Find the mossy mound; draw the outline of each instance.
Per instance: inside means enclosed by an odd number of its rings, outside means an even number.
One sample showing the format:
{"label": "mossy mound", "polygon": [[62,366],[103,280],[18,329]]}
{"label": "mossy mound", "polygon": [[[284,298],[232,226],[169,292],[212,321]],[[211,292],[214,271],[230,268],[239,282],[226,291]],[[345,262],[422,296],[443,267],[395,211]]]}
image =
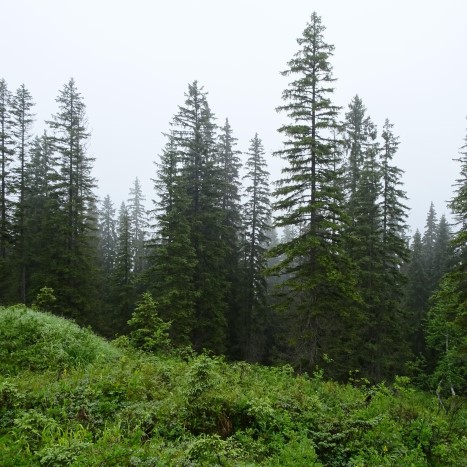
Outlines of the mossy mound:
{"label": "mossy mound", "polygon": [[12,375],[24,370],[39,371],[50,369],[62,370],[87,365],[99,358],[112,359],[119,355],[118,350],[103,339],[97,336],[87,329],[81,328],[74,322],[54,315],[33,310],[23,306],[16,306],[5,308],[0,308],[0,372],[5,375]]}

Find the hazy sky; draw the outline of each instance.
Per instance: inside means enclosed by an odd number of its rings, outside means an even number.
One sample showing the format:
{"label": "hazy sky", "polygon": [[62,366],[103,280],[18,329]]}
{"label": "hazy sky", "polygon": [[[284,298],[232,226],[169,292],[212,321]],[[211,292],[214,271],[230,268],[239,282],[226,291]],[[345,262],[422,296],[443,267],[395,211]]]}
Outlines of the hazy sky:
{"label": "hazy sky", "polygon": [[[73,76],[86,103],[92,138],[88,152],[96,158],[94,174],[99,182],[99,196],[109,194],[117,206],[126,198],[135,177],[140,177],[147,198],[151,200],[155,161],[165,141],[162,135],[178,106],[183,104],[187,84],[196,79],[206,89],[211,108],[221,124],[228,116],[241,150],[246,150],[253,135],[258,132],[269,154],[280,148],[281,140],[276,131],[285,117],[275,112],[287,82],[279,73],[297,50],[296,38],[300,36],[312,12],[316,11],[324,19],[326,41],[336,46],[333,63],[336,82],[335,103],[346,108],[354,95],[359,94],[374,122],[381,128],[386,117],[392,122],[401,142],[396,162],[405,172],[404,181],[411,209],[409,223],[415,228],[423,228],[430,201],[434,202],[438,214],[448,213],[444,202],[452,197],[452,187],[460,168],[453,160],[463,143],[467,126],[467,0],[393,0],[384,2],[373,0],[280,0],[160,0],[113,1],[109,0],[0,0],[1,34],[0,77],[5,78],[12,92],[23,82],[30,91],[36,103],[36,132],[42,132],[44,120],[57,111],[55,100],[60,89]],[[270,172],[278,178],[280,162],[270,155]]]}

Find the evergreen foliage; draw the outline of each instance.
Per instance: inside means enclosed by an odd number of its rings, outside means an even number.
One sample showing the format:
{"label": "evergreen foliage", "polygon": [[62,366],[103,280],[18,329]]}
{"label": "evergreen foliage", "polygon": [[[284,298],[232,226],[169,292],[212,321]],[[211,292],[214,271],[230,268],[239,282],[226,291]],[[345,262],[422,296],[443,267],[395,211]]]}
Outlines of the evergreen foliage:
{"label": "evergreen foliage", "polygon": [[99,236],[100,244],[99,246],[102,271],[108,279],[108,277],[113,271],[115,266],[116,254],[117,236],[115,214],[116,210],[108,194],[103,200],[102,207],[99,213]]}
{"label": "evergreen foliage", "polygon": [[[434,272],[434,254],[436,238],[437,224],[437,217],[434,205],[435,204],[431,203],[427,216],[424,234],[422,239],[423,243],[425,260],[425,265],[427,269],[430,279],[432,279]],[[431,289],[434,285],[430,283],[429,285]]]}
{"label": "evergreen foliage", "polygon": [[441,284],[441,279],[448,270],[452,264],[452,250],[450,246],[451,232],[445,216],[443,214],[438,223],[434,205],[431,203],[427,216],[427,220],[423,236],[417,231],[414,236],[411,248],[411,258],[406,270],[407,281],[407,297],[406,307],[411,317],[410,324],[411,333],[410,341],[413,354],[427,365],[431,372],[434,368],[436,359],[432,348],[427,348],[426,342],[427,338],[426,330],[428,311],[430,307],[429,299]]}
{"label": "evergreen foliage", "polygon": [[[96,277],[97,271],[97,253],[95,249],[95,214],[93,210],[95,203],[94,189],[95,182],[91,175],[92,163],[93,159],[86,155],[86,143],[90,135],[87,130],[87,123],[85,105],[73,79],[64,85],[57,98],[58,111],[48,123],[52,132],[49,138],[52,150],[57,154],[58,172],[57,182],[54,189],[60,205],[57,214],[60,227],[56,233],[60,243],[55,252],[56,263],[52,273],[55,277],[54,289],[57,295],[58,304],[66,314],[82,321],[88,321],[97,303]],[[81,294],[82,289],[87,293]]]}
{"label": "evergreen foliage", "polygon": [[56,299],[53,289],[48,287],[43,287],[37,295],[36,299],[33,304],[33,308],[43,312],[53,312],[55,307]]}
{"label": "evergreen foliage", "polygon": [[293,226],[298,230],[298,235],[289,242],[279,244],[271,253],[277,256],[283,255],[283,259],[271,269],[273,273],[290,275],[281,285],[285,296],[280,307],[292,318],[289,325],[295,363],[307,369],[325,363],[327,354],[332,353],[331,358],[336,359],[344,352],[334,353],[331,341],[340,338],[345,339],[344,330],[350,322],[350,311],[356,298],[355,287],[348,258],[342,244],[342,234],[346,221],[343,209],[343,196],[337,181],[341,174],[339,167],[339,156],[332,133],[337,127],[338,108],[331,102],[333,80],[330,61],[334,47],[325,42],[323,34],[325,29],[318,14],[313,13],[302,37],[297,40],[300,47],[283,75],[293,78],[288,87],[283,93],[284,105],[277,110],[287,113],[290,122],[278,129],[285,137],[284,148],[276,153],[287,163],[274,195],[278,198],[274,208],[278,211],[276,225],[280,227]]}
{"label": "evergreen foliage", "polygon": [[242,221],[239,170],[241,169],[240,152],[236,148],[238,139],[233,136],[233,131],[227,118],[224,125],[219,131],[218,140],[218,153],[221,182],[222,212],[222,234],[225,252],[223,269],[226,275],[226,316],[228,331],[228,354],[233,358],[242,359],[244,349],[241,342],[244,330],[241,322],[239,322],[242,297],[242,277],[240,269],[241,246],[240,241]]}
{"label": "evergreen foliage", "polygon": [[[454,235],[444,214],[439,219],[431,203],[424,232],[417,232],[408,248],[406,199],[400,169],[393,163],[400,143],[389,120],[385,120],[380,136],[359,95],[354,96],[344,116],[333,102],[332,46],[325,41],[322,19],[314,12],[283,75],[290,78],[279,110],[286,120],[279,130],[284,142],[277,154],[285,164],[274,192],[270,193],[265,151],[256,133],[245,156],[244,187],[240,181],[241,154],[228,119],[218,128],[205,91],[196,81],[189,85],[184,101],[172,119],[155,173],[152,227],[147,218],[142,185],[137,177],[118,213],[108,195],[98,207],[88,146],[90,139],[84,101],[73,79],[64,85],[56,99],[57,109],[42,135],[33,135],[33,98],[24,84],[12,95],[4,79],[0,79],[0,305],[20,303],[72,318],[111,338],[123,334],[117,342],[131,352],[121,358],[136,358],[162,385],[170,379],[167,372],[154,370],[152,357],[132,354],[131,346],[162,355],[160,349],[183,354],[185,362],[163,356],[166,365],[178,368],[169,385],[180,400],[165,399],[152,391],[155,382],[122,383],[118,374],[96,362],[98,353],[111,354],[108,345],[94,346],[92,338],[48,315],[44,320],[23,306],[0,311],[6,327],[0,345],[6,378],[25,369],[57,372],[57,386],[68,369],[94,364],[93,371],[109,373],[110,389],[98,388],[99,397],[84,409],[66,408],[65,432],[73,437],[47,442],[41,439],[46,418],[56,429],[58,412],[45,413],[30,402],[13,417],[0,405],[0,447],[6,438],[12,465],[24,465],[24,460],[47,465],[82,464],[88,453],[99,465],[153,463],[160,461],[127,457],[133,439],[145,456],[165,449],[161,463],[297,465],[302,462],[319,465],[439,464],[451,460],[445,449],[448,444],[456,461],[465,446],[438,439],[445,419],[427,435],[424,423],[408,414],[385,419],[378,410],[395,409],[383,384],[367,389],[368,382],[396,381],[393,391],[409,392],[398,374],[412,374],[421,388],[434,390],[441,407],[452,413],[465,392],[467,273],[467,147],[460,148],[460,177],[450,206],[458,221]],[[277,399],[235,383],[256,384],[252,368],[242,362],[230,367],[221,359],[198,354],[206,350],[236,360],[291,365],[304,376],[291,378],[291,369],[258,369],[259,378],[272,386],[280,379],[279,392],[288,384],[301,387],[293,390],[311,400]],[[366,387],[358,390],[329,385],[353,393],[343,413],[331,419],[333,404],[320,412],[321,402],[311,397],[324,373],[326,377]],[[117,432],[124,425],[133,427],[119,439],[96,421],[105,419],[92,403],[125,411],[107,425]],[[107,440],[124,439],[123,455],[98,451]],[[144,412],[139,403],[152,405],[150,420],[136,422],[129,404]],[[75,338],[98,350],[89,361],[69,355],[86,353],[75,346]],[[16,392],[9,387],[0,380],[0,403]],[[397,435],[391,447],[373,431]],[[17,428],[14,444],[2,428]],[[49,367],[41,355],[29,355],[28,347],[50,359]],[[65,329],[70,331],[70,348],[63,342]],[[156,436],[154,420],[163,420]],[[363,440],[378,438],[369,448]]]}
{"label": "evergreen foliage", "polygon": [[113,310],[112,323],[113,321],[113,335],[125,333],[128,330],[126,325],[131,315],[135,302],[133,280],[134,282],[132,241],[131,237],[130,214],[124,202],[122,202],[118,214],[116,245],[115,256],[115,265],[112,272],[111,281],[112,288],[111,290]]}
{"label": "evergreen foliage", "polygon": [[132,187],[130,190],[130,197],[128,200],[128,207],[130,219],[130,223],[132,250],[133,259],[134,263],[133,270],[136,275],[141,274],[144,270],[146,265],[145,256],[145,243],[147,232],[148,223],[146,213],[144,206],[145,199],[139,179],[136,178]]}
{"label": "evergreen foliage", "polygon": [[436,365],[434,377],[439,379],[439,386],[446,385],[453,395],[459,392],[465,395],[467,388],[467,377],[465,364],[467,357],[467,236],[467,136],[457,159],[460,165],[460,175],[456,182],[455,195],[450,203],[450,207],[456,217],[457,225],[457,230],[452,239],[452,246],[454,250],[453,266],[441,281],[439,286],[432,298],[428,322],[428,342],[436,352]]}
{"label": "evergreen foliage", "polygon": [[425,344],[425,338],[423,329],[424,319],[425,321],[428,307],[427,294],[428,275],[426,270],[422,237],[419,231],[417,230],[412,240],[410,261],[407,267],[406,275],[408,280],[407,287],[406,306],[412,318],[411,323],[412,334],[411,339],[412,351],[415,356],[424,354]]}
{"label": "evergreen foliage", "polygon": [[57,156],[54,152],[48,135],[45,131],[42,136],[35,138],[32,143],[31,156],[26,168],[27,189],[26,196],[27,215],[26,232],[27,244],[28,278],[29,284],[26,303],[30,303],[44,286],[59,288],[61,277],[59,269],[59,257],[63,249],[62,237],[63,220],[60,194],[57,189],[59,178],[57,163]]}
{"label": "evergreen foliage", "polygon": [[132,330],[129,335],[130,341],[137,348],[150,352],[168,348],[170,341],[168,330],[171,324],[165,322],[158,316],[157,305],[150,293],[146,292],[142,296],[136,307],[128,324]]}
{"label": "evergreen foliage", "polygon": [[27,250],[26,237],[27,207],[26,203],[27,195],[27,186],[26,169],[28,161],[30,141],[31,137],[31,129],[33,122],[32,108],[34,104],[32,100],[32,96],[23,84],[17,90],[11,101],[12,133],[16,163],[12,180],[13,190],[15,194],[14,213],[14,230],[13,235],[15,263],[19,270],[17,275],[20,286],[19,296],[22,303],[26,303],[27,293]]}
{"label": "evergreen foliage", "polygon": [[11,183],[10,166],[12,161],[13,147],[11,131],[11,93],[8,89],[6,81],[2,78],[0,81],[0,155],[1,159],[0,178],[0,280],[1,288],[3,291],[0,297],[2,301],[6,300],[5,292],[7,288],[7,276],[8,272],[7,257],[11,243],[12,227],[12,212],[11,207],[12,203],[11,192]]}
{"label": "evergreen foliage", "polygon": [[175,345],[190,345],[191,333],[194,327],[195,316],[196,292],[194,279],[197,260],[194,249],[191,243],[190,225],[185,215],[188,205],[189,199],[184,188],[181,172],[181,162],[176,151],[174,141],[170,139],[158,163],[157,177],[154,181],[158,199],[155,203],[155,211],[157,223],[157,240],[152,257],[152,266],[149,270],[150,278],[148,286],[157,298],[160,313],[162,318],[171,322],[171,338]]}
{"label": "evergreen foliage", "polygon": [[347,150],[347,175],[344,184],[347,196],[346,209],[349,220],[345,238],[347,251],[355,268],[356,285],[361,301],[354,315],[354,324],[358,327],[353,331],[356,336],[355,347],[361,350],[353,352],[353,359],[349,364],[361,369],[366,376],[374,377],[374,372],[371,366],[375,360],[373,339],[371,330],[381,311],[382,293],[385,287],[383,274],[382,215],[379,203],[382,187],[381,168],[377,161],[378,145],[376,141],[377,130],[367,113],[362,100],[356,95],[349,105],[349,109],[344,122],[344,143]]}
{"label": "evergreen foliage", "polygon": [[362,167],[365,162],[365,156],[373,145],[376,138],[376,129],[370,117],[366,116],[366,109],[361,98],[357,94],[352,100],[349,105],[348,111],[345,115],[345,121],[343,126],[344,134],[344,145],[347,153],[346,164],[346,186],[349,198],[352,199],[356,193]]}
{"label": "evergreen foliage", "polygon": [[434,246],[433,271],[433,283],[437,285],[442,277],[449,269],[452,265],[452,252],[450,246],[450,242],[452,237],[450,225],[447,221],[446,216],[443,214],[440,219],[437,226],[437,233]]}
{"label": "evergreen foliage", "polygon": [[431,386],[436,387],[445,394],[454,396],[458,393],[465,396],[467,392],[467,374],[465,362],[467,358],[466,310],[467,304],[462,286],[465,278],[457,271],[448,274],[444,277],[432,298],[428,318],[427,340],[429,345],[437,353],[436,366],[432,376]]}
{"label": "evergreen foliage", "polygon": [[246,163],[247,174],[243,178],[249,182],[246,188],[247,200],[243,208],[244,230],[244,248],[243,263],[245,282],[243,290],[244,298],[244,305],[242,325],[243,337],[242,349],[244,358],[248,361],[259,361],[265,352],[265,337],[267,297],[267,287],[265,272],[267,266],[266,253],[270,242],[271,216],[269,181],[269,175],[265,158],[265,153],[261,139],[256,133],[251,142]]}
{"label": "evergreen foliage", "polygon": [[[184,221],[174,225],[182,230],[182,242],[188,243],[185,255],[179,259],[193,267],[191,278],[187,281],[188,290],[193,287],[188,299],[193,305],[193,321],[189,339],[197,350],[205,348],[221,353],[226,350],[226,338],[227,322],[226,318],[228,282],[225,267],[228,247],[224,241],[225,225],[224,226],[225,212],[222,202],[227,199],[224,175],[215,136],[216,126],[204,92],[196,81],[187,88],[185,106],[180,106],[178,112],[173,118],[167,151],[170,156],[167,160],[169,172],[163,173],[168,179],[159,178],[160,182],[159,189],[171,191],[172,186],[166,184],[173,181],[176,198],[172,199],[173,192],[166,193],[164,202],[169,211],[163,208],[162,216],[168,215],[172,206],[176,209],[180,209]],[[171,283],[178,289],[187,285]],[[186,294],[175,293],[181,298]],[[170,262],[172,257],[166,257]]]}
{"label": "evergreen foliage", "polygon": [[386,376],[404,371],[403,364],[409,357],[407,313],[404,307],[404,298],[400,291],[404,289],[405,279],[402,268],[408,259],[409,252],[406,235],[407,226],[406,222],[408,207],[404,204],[407,198],[402,188],[402,170],[393,164],[392,160],[397,152],[399,142],[393,131],[393,126],[386,118],[382,133],[382,143],[380,149],[381,191],[378,203],[381,215],[381,238],[382,278],[379,308],[377,313],[370,317],[368,332],[369,349],[372,360],[370,370],[370,374],[374,379],[378,380]]}

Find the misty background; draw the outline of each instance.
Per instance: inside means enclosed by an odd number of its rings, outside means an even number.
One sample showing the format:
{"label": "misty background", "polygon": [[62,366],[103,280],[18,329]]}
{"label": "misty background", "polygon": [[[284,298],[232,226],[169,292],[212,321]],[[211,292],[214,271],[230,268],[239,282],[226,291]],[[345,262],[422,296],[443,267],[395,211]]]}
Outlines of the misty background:
{"label": "misty background", "polygon": [[41,133],[46,120],[57,111],[55,97],[70,77],[74,77],[85,102],[92,136],[88,154],[96,158],[93,172],[98,181],[98,194],[102,198],[108,193],[117,206],[128,197],[128,191],[135,178],[139,178],[148,201],[153,197],[152,178],[155,174],[154,164],[163,147],[170,120],[184,100],[187,84],[196,79],[208,93],[209,104],[221,125],[228,116],[241,150],[245,151],[256,131],[263,140],[272,178],[278,178],[282,162],[271,154],[282,146],[277,130],[285,118],[274,111],[281,103],[281,94],[288,81],[279,73],[297,50],[296,38],[300,36],[312,12],[317,11],[326,27],[325,41],[335,45],[334,65],[335,89],[334,103],[343,107],[342,116],[355,93],[362,98],[368,114],[380,130],[386,116],[392,122],[401,144],[394,163],[405,171],[404,182],[411,210],[408,221],[413,231],[423,228],[430,202],[434,202],[438,215],[449,214],[446,203],[451,197],[459,166],[454,160],[465,137],[467,108],[467,61],[465,51],[467,40],[467,4],[464,0],[393,2],[355,1],[226,1],[220,0],[155,2],[142,0],[118,1],[0,0],[3,42],[0,73],[12,91],[24,82],[35,100],[35,133]]}

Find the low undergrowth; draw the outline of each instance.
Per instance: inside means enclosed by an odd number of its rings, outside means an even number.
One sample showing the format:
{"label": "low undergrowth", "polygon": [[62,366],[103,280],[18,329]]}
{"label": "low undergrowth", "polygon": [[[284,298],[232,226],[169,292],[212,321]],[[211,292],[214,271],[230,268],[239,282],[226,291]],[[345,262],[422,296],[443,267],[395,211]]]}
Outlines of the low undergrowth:
{"label": "low undergrowth", "polygon": [[[462,465],[467,457],[467,413],[460,397],[445,402],[446,410],[440,407],[435,396],[413,390],[406,379],[399,377],[391,387],[381,384],[374,387],[358,381],[350,386],[323,380],[322,374],[296,376],[290,367],[270,368],[239,363],[227,363],[222,358],[186,353],[182,356],[144,354],[132,349],[124,338],[115,344],[110,344],[64,320],[29,310],[10,309],[8,313],[1,309],[0,334],[10,338],[9,348],[0,343],[0,457],[3,466],[195,466],[199,465],[242,466],[260,465],[275,466],[325,466]],[[48,351],[38,334],[54,345]],[[90,349],[78,351],[80,339]],[[29,319],[36,319],[34,327],[23,323]],[[62,336],[54,325],[67,330]],[[38,350],[48,353],[39,359]]]}

